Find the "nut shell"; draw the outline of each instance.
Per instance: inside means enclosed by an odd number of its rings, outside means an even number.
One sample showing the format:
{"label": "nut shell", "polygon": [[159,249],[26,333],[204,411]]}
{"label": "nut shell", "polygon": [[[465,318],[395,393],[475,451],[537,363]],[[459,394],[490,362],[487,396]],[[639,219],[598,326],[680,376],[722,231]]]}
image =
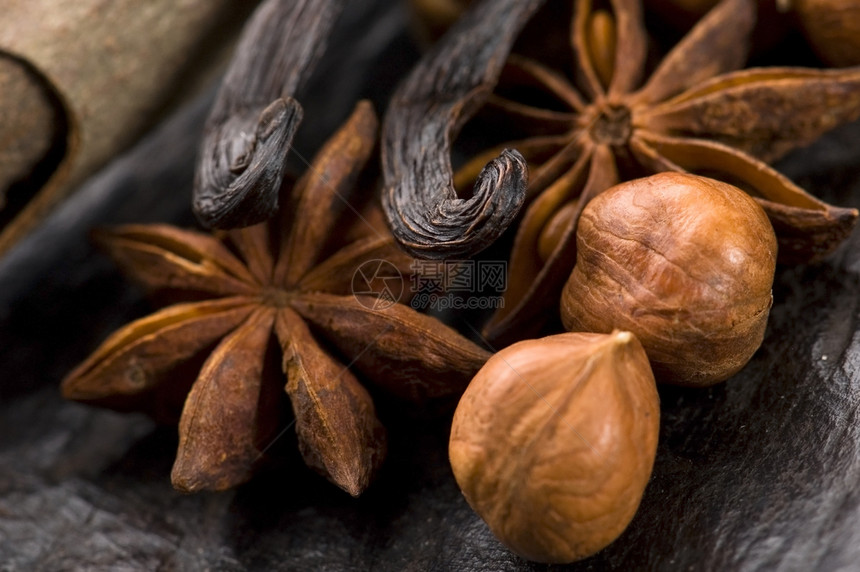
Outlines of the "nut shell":
{"label": "nut shell", "polygon": [[860,0],[792,0],[790,4],[795,14],[799,26],[815,51],[828,64],[839,67],[852,66],[860,64]]}
{"label": "nut shell", "polygon": [[762,208],[746,193],[729,184],[689,174],[663,173],[614,186],[593,200],[582,212],[577,231],[577,261],[561,295],[561,317],[569,331],[609,332],[618,328],[636,333],[647,353],[658,381],[703,387],[725,380],[744,366],[761,344],[771,303],[777,244],[773,229]]}
{"label": "nut shell", "polygon": [[635,514],[653,467],[659,430],[659,400],[648,360],[640,343],[628,331],[609,334],[568,333],[516,343],[494,355],[475,377],[461,399],[453,419],[449,455],[456,480],[470,505],[487,523],[494,534],[513,551],[529,560],[558,563],[571,562],[598,552],[621,534]]}

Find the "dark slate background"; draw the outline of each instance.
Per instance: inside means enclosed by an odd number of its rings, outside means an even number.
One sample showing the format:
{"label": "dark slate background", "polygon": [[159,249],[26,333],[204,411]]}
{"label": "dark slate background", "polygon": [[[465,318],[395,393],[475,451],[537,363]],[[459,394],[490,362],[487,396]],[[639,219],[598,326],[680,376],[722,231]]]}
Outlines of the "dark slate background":
{"label": "dark slate background", "polygon": [[[390,456],[377,483],[356,501],[309,472],[284,438],[284,461],[233,492],[184,496],[172,490],[168,478],[177,442],[175,427],[158,427],[142,416],[118,414],[62,401],[57,388],[60,379],[111,331],[150,310],[147,304],[90,245],[86,232],[95,225],[134,221],[165,221],[193,225],[188,209],[194,155],[211,93],[185,107],[93,179],[0,264],[0,570],[299,570],[602,570],[606,569],[713,570],[860,570],[860,337],[859,333],[860,231],[823,264],[777,270],[773,308],[764,344],[747,367],[727,383],[707,390],[661,388],[662,429],[655,469],[639,512],[624,535],[597,556],[567,568],[528,564],[505,550],[461,498],[447,462],[446,447],[450,412],[429,412],[382,399],[378,406],[391,438]],[[371,97],[380,109],[393,83],[417,56],[402,7],[380,0],[351,7],[336,31],[335,44],[303,97],[307,117],[295,147],[306,158],[348,113],[357,96]],[[854,123],[782,161],[780,168],[802,186],[837,204],[860,207],[860,123]]]}

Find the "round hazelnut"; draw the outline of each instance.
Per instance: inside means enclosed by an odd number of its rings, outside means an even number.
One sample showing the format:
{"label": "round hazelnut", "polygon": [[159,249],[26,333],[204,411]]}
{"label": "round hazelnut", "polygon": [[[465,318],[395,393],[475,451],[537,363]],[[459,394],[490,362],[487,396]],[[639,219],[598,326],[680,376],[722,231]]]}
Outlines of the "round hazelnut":
{"label": "round hazelnut", "polygon": [[828,64],[841,67],[860,65],[860,0],[783,0],[794,12],[798,25],[817,54]]}
{"label": "round hazelnut", "polygon": [[568,333],[515,343],[494,355],[476,375],[461,398],[453,419],[449,453],[454,475],[468,503],[486,522],[494,534],[514,552],[535,562],[568,563],[596,553],[619,536],[634,516],[653,468],[659,431],[659,400],[649,362],[639,342],[628,331],[608,334]]}
{"label": "round hazelnut", "polygon": [[634,332],[647,352],[658,381],[702,387],[725,380],[743,367],[762,343],[771,303],[777,244],[772,226],[762,208],[750,196],[734,186],[704,177],[673,172],[663,173],[617,185],[592,200],[583,211],[577,229],[577,262],[562,292],[561,317],[567,330],[602,332],[622,329]]}

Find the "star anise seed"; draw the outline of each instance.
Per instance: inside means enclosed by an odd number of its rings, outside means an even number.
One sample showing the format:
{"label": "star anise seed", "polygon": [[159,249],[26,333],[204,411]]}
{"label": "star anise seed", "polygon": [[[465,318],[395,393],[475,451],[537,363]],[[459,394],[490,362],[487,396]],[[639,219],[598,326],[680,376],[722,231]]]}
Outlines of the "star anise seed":
{"label": "star anise seed", "polygon": [[[285,221],[278,220],[213,236],[163,225],[128,225],[103,234],[102,241],[124,271],[148,290],[185,300],[134,322],[117,331],[61,383],[66,398],[114,407],[165,411],[165,400],[185,397],[179,421],[179,447],[172,473],[173,486],[183,491],[222,490],[250,479],[269,445],[285,427],[287,415],[281,410],[284,373],[302,455],[306,463],[353,496],[365,490],[385,455],[386,437],[370,396],[349,367],[354,364],[363,375],[380,386],[406,397],[425,398],[459,393],[490,355],[445,325],[402,304],[376,305],[373,296],[351,294],[351,282],[356,269],[367,261],[384,260],[404,274],[411,272],[411,259],[396,247],[392,237],[373,225],[359,233],[338,226],[347,205],[362,198],[349,194],[374,146],[378,122],[369,103],[360,103],[347,123],[327,143],[292,190],[291,209],[283,209]],[[176,373],[183,362],[204,359],[193,385]],[[282,373],[268,366],[272,345],[280,348]],[[331,253],[327,247],[331,236],[342,240]],[[360,236],[344,246],[343,236]]]}

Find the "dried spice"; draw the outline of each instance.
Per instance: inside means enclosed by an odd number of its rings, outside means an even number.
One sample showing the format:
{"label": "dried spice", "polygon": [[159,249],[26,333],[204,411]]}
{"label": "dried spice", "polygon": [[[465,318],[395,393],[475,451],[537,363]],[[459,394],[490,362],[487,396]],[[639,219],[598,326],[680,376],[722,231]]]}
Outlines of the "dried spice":
{"label": "dried spice", "polygon": [[[756,16],[753,0],[725,0],[697,24],[643,83],[647,40],[638,0],[615,0],[595,7],[589,0],[578,0],[573,7],[570,44],[573,50],[575,87],[564,73],[532,59],[512,54],[501,74],[502,85],[537,91],[553,104],[548,108],[496,94],[489,98],[488,106],[531,136],[506,143],[478,155],[458,172],[457,182],[472,180],[485,163],[504,149],[516,148],[529,163],[528,207],[518,229],[511,257],[505,304],[486,325],[485,334],[502,343],[533,333],[546,317],[575,261],[575,228],[579,212],[592,197],[621,180],[663,171],[697,172],[730,182],[750,192],[766,210],[779,237],[781,262],[809,261],[826,255],[850,233],[857,216],[856,210],[833,207],[815,198],[766,165],[796,147],[809,144],[827,130],[860,116],[860,70],[815,70],[803,68],[765,68],[736,71],[745,61],[747,40]],[[465,48],[468,32],[461,27],[442,40],[430,57],[456,70],[469,53]],[[388,115],[387,128],[410,118]],[[479,27],[498,28],[499,22],[483,22]]]}
{"label": "dried spice", "polygon": [[499,237],[515,218],[525,198],[527,171],[522,155],[512,150],[502,150],[479,174],[472,190],[461,196],[454,187],[451,174],[450,147],[460,128],[487,99],[513,42],[522,26],[541,4],[541,0],[502,0],[481,3],[459,20],[447,37],[450,41],[437,44],[414,68],[392,96],[382,132],[382,158],[385,183],[382,199],[386,217],[396,239],[406,251],[417,257],[435,259],[467,257],[485,248]]}
{"label": "dried spice", "polygon": [[245,28],[208,119],[195,177],[193,209],[203,225],[216,228],[235,228],[261,222],[274,215],[278,208],[278,190],[284,175],[285,159],[295,132],[302,118],[302,108],[293,96],[303,81],[308,78],[324,49],[328,34],[343,5],[343,0],[266,0],[254,13]]}
{"label": "dried spice", "polygon": [[[388,299],[379,299],[368,293],[352,294],[353,275],[364,262],[381,260],[407,273],[412,260],[397,248],[392,238],[362,220],[332,238],[352,197],[356,179],[374,147],[377,124],[371,105],[362,102],[342,129],[324,146],[307,172],[293,187],[285,219],[224,233],[222,238],[162,225],[130,225],[112,231],[103,240],[125,271],[148,289],[188,300],[136,321],[116,332],[62,382],[65,397],[120,408],[162,409],[179,393],[184,402],[179,423],[180,444],[172,475],[174,486],[185,491],[228,488],[249,479],[269,444],[286,425],[279,398],[285,373],[301,451],[306,463],[353,496],[364,491],[385,454],[385,431],[375,415],[372,399],[349,368],[352,364],[380,387],[405,397],[428,398],[460,392],[490,355],[435,319]],[[205,360],[190,390],[178,367],[202,354]],[[282,355],[281,368],[267,367],[272,340]],[[360,236],[344,246],[344,236]]]}
{"label": "dried spice", "polygon": [[[792,29],[798,29],[805,37],[809,45],[825,64],[838,67],[860,65],[860,3],[856,0],[760,0],[758,4],[759,22],[753,35],[753,46],[762,50],[773,49],[780,42],[796,41],[796,38],[785,38]],[[645,0],[645,9],[652,9],[662,20],[679,29],[688,29],[694,22],[717,4],[718,0]]]}
{"label": "dried spice", "polygon": [[47,155],[56,140],[61,140],[62,110],[53,104],[57,101],[51,97],[50,85],[25,63],[0,52],[0,93],[4,94],[0,106],[3,119],[0,123],[0,195],[0,211],[6,206],[8,190],[15,184],[30,176]]}
{"label": "dried spice", "polygon": [[213,77],[224,61],[224,53],[237,35],[242,22],[253,9],[254,1],[202,0],[139,2],[135,0],[80,0],[4,0],[0,22],[0,197],[9,198],[0,208],[0,255],[8,251],[97,169],[129,145],[156,121],[166,108]]}
{"label": "dried spice", "polygon": [[[792,27],[792,18],[787,14],[784,0],[757,0],[757,23],[751,39],[753,53],[773,49],[776,45],[785,40]],[[679,32],[686,32],[711,9],[718,4],[719,0],[643,0],[644,9],[657,17],[662,25],[668,25],[670,29]]]}

